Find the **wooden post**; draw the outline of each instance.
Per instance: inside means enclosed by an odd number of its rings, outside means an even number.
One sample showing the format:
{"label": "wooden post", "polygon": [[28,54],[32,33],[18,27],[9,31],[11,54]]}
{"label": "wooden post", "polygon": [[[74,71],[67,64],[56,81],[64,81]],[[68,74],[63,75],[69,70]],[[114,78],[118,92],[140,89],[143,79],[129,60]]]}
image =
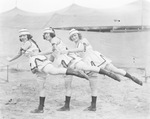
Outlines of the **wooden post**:
{"label": "wooden post", "polygon": [[7,65],[7,80],[5,81],[9,82],[9,65]]}

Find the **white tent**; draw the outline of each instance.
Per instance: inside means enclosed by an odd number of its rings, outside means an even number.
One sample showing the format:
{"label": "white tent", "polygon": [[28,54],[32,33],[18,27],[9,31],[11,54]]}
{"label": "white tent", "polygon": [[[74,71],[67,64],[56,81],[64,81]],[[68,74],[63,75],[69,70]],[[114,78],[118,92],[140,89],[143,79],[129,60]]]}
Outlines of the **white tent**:
{"label": "white tent", "polygon": [[[88,26],[89,27],[96,27],[107,26],[105,27],[114,26],[150,26],[150,18],[148,14],[150,10],[149,2],[137,0],[137,1],[121,7],[113,9],[100,9],[100,10],[88,8],[80,6],[74,4],[64,9],[49,13],[32,13],[28,12],[15,8],[9,11],[0,14],[0,56],[4,56],[13,55],[18,51],[20,44],[18,36],[18,30],[22,28],[28,28],[33,36],[34,40],[38,43],[42,50],[45,50],[50,45],[42,39],[43,28],[48,27],[46,26],[51,26],[55,28],[68,27],[79,27],[79,26],[83,28]],[[94,47],[94,49],[100,51],[111,59],[112,59],[115,64],[119,66],[128,67],[146,67],[146,59],[148,59],[148,47],[150,47],[149,43],[150,35],[149,31],[132,32],[128,33],[129,32],[121,33],[114,33],[90,32],[82,31],[84,37],[85,37],[91,42]],[[68,39],[68,31],[60,30],[56,30],[57,35],[63,39],[69,46],[72,46]]]}
{"label": "white tent", "polygon": [[0,27],[7,28],[19,29],[22,28],[26,27],[24,28],[35,29],[40,29],[44,27],[45,27],[45,25],[51,18],[53,14],[53,12],[47,13],[33,13],[24,11],[17,8],[14,8],[11,10],[0,14]]}
{"label": "white tent", "polygon": [[137,1],[130,3],[126,5],[115,8],[105,9],[94,9],[81,6],[74,4],[71,5],[63,9],[56,11],[48,13],[33,13],[24,11],[17,8],[15,8],[9,11],[0,14],[0,27],[7,27],[20,28],[24,27],[32,29],[40,29],[46,26],[59,27],[75,27],[79,26],[81,27],[92,26],[90,27],[97,26],[141,26],[141,25],[145,26],[150,25],[150,4],[148,1],[144,0],[137,0]]}
{"label": "white tent", "polygon": [[105,9],[92,9],[84,7],[74,4],[66,8],[59,11],[54,14],[52,19],[50,20],[48,25],[56,27],[75,27],[80,26],[84,27],[89,26],[127,26],[133,26],[150,25],[150,3],[146,1],[137,0],[137,1],[128,4],[117,8]]}

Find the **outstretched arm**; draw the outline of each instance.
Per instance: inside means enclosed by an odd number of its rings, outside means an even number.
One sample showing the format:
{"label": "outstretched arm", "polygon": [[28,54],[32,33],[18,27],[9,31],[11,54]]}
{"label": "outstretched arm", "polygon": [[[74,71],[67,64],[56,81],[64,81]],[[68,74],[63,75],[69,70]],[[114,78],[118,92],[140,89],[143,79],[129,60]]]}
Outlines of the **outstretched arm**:
{"label": "outstretched arm", "polygon": [[30,48],[31,44],[31,43],[27,41],[20,49],[17,55],[13,57],[13,58],[8,61],[11,62],[19,58],[20,57]]}
{"label": "outstretched arm", "polygon": [[52,53],[51,49],[49,49],[38,53],[38,55],[48,55]]}
{"label": "outstretched arm", "polygon": [[17,59],[22,56],[23,52],[24,53],[23,49],[20,49],[20,50],[17,55],[10,59],[9,62],[11,62]]}
{"label": "outstretched arm", "polygon": [[77,45],[76,48],[72,49],[70,49],[69,48],[68,53],[72,53],[85,52],[87,50],[87,46],[91,45],[90,44],[87,40],[88,39],[83,38],[85,39],[83,39],[76,44]]}
{"label": "outstretched arm", "polygon": [[70,49],[69,48],[68,53],[74,53],[83,52],[84,50],[85,49],[81,47],[79,48]]}
{"label": "outstretched arm", "polygon": [[76,53],[85,51],[84,48],[80,47],[81,48],[77,47],[79,48],[69,49],[61,51],[61,54],[67,54],[72,53]]}

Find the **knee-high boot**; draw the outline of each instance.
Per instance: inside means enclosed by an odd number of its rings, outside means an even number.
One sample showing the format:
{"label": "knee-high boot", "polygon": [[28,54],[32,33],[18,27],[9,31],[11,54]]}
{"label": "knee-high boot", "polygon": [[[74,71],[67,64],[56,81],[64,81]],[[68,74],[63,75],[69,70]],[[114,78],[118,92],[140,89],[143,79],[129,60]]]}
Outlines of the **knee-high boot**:
{"label": "knee-high boot", "polygon": [[142,81],[141,81],[135,77],[130,75],[129,73],[126,73],[125,76],[126,77],[130,79],[136,83],[142,86],[143,85]]}
{"label": "knee-high boot", "polygon": [[96,104],[97,96],[92,96],[92,100],[91,105],[84,110],[85,111],[96,111]]}
{"label": "knee-high boot", "polygon": [[45,111],[43,110],[44,108],[45,97],[39,97],[39,104],[38,108],[33,110],[33,111],[30,112],[32,113],[43,113]]}
{"label": "knee-high boot", "polygon": [[70,111],[70,101],[71,97],[67,96],[65,98],[65,105],[56,111]]}
{"label": "knee-high boot", "polygon": [[114,79],[115,80],[120,82],[121,81],[119,77],[113,73],[111,72],[106,71],[106,70],[101,68],[99,72],[99,74],[103,74],[108,76],[109,77]]}
{"label": "knee-high boot", "polygon": [[68,68],[66,72],[66,75],[73,75],[81,78],[85,78],[85,79],[89,80],[88,76],[82,71],[69,68]]}

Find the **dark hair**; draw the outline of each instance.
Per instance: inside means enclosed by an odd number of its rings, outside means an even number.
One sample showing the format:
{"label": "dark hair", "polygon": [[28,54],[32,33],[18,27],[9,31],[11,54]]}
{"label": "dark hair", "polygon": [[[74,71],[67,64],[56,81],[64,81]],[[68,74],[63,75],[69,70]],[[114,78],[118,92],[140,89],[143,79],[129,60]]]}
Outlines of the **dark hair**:
{"label": "dark hair", "polygon": [[[33,36],[29,34],[27,34],[27,38],[28,40],[33,38]],[[19,39],[22,43],[22,41],[19,35]]]}
{"label": "dark hair", "polygon": [[80,33],[78,33],[79,39],[82,39],[82,34]]}
{"label": "dark hair", "polygon": [[[49,34],[51,35],[50,36],[53,38],[56,36],[54,28],[50,27],[48,28],[50,29],[54,32]],[[45,34],[43,34],[43,39],[45,39]]]}
{"label": "dark hair", "polygon": [[[55,33],[49,33],[50,35],[50,37],[54,38],[56,36]],[[47,39],[45,37],[45,34],[43,34],[43,39]]]}
{"label": "dark hair", "polygon": [[35,43],[37,42],[32,39],[30,39],[37,47],[40,53],[41,51],[37,43]]}
{"label": "dark hair", "polygon": [[55,35],[55,31],[54,28],[50,27],[49,27],[54,33]]}
{"label": "dark hair", "polygon": [[53,38],[56,36],[55,33],[50,33],[50,36]]}

